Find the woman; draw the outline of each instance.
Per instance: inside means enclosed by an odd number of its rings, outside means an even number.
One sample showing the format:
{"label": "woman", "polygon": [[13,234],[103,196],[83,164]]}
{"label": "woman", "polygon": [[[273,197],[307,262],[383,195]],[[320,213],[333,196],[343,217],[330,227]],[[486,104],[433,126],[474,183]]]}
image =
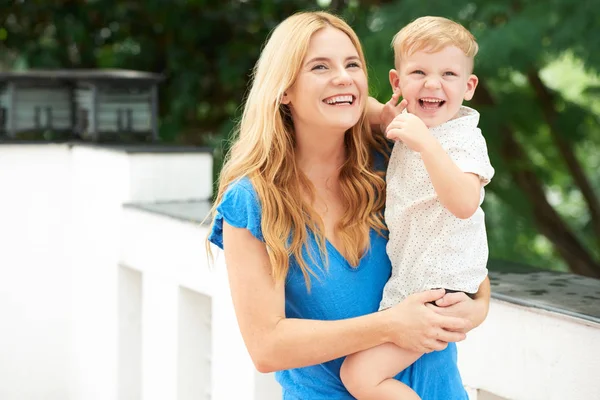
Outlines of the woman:
{"label": "woman", "polygon": [[[413,388],[423,399],[467,399],[453,359],[457,356],[454,342],[464,339],[466,332],[485,318],[489,301],[489,283],[485,281],[474,301],[461,294],[444,295],[443,290],[420,293],[385,311],[377,312],[383,287],[390,274],[390,264],[385,251],[385,227],[382,217],[385,184],[382,175],[385,146],[371,135],[365,109],[368,93],[365,61],[358,38],[345,22],[327,13],[298,13],[280,24],[271,35],[256,66],[252,87],[247,98],[237,140],[221,173],[215,217],[209,240],[224,249],[233,301],[242,335],[255,367],[262,372],[275,371],[285,399],[352,399],[340,381],[339,372],[343,356],[389,342],[410,350],[427,353],[397,378]],[[430,305],[435,300],[440,307]]]}

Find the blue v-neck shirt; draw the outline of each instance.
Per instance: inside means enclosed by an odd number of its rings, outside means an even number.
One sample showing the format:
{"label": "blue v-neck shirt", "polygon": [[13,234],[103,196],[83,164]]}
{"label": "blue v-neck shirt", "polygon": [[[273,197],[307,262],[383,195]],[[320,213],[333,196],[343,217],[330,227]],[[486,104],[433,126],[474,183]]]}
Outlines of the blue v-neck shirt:
{"label": "blue v-neck shirt", "polygon": [[[285,287],[285,301],[286,317],[321,320],[336,320],[360,316],[378,311],[384,285],[391,273],[391,265],[386,253],[386,240],[371,229],[369,251],[363,256],[358,267],[353,268],[331,243],[327,242],[328,268],[314,264],[310,257],[305,257],[306,262],[318,277],[311,277],[311,291],[307,291],[304,278],[297,264],[292,259]],[[456,363],[456,346],[452,342],[445,350],[426,354],[395,377],[414,389],[425,400],[468,400]],[[283,388],[283,400],[349,400],[354,398],[345,390],[339,375],[343,357],[322,364],[276,372],[276,378]],[[209,236],[211,242],[223,249],[223,221],[237,228],[246,228],[259,240],[264,241],[261,228],[261,206],[255,191],[249,179],[244,178],[230,185],[217,208],[214,224]],[[315,254],[314,260],[319,260],[318,247],[313,236],[309,235],[308,249]]]}

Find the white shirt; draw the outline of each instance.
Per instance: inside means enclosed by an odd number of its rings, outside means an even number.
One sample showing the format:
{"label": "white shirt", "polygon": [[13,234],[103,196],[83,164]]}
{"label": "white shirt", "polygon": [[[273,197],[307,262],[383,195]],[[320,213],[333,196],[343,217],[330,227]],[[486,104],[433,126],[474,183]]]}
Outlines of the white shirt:
{"label": "white shirt", "polygon": [[[483,210],[479,207],[472,217],[465,219],[457,218],[441,204],[419,153],[411,150],[401,142],[395,143],[389,163],[387,174],[387,192],[385,218],[389,231],[389,241],[387,245],[387,252],[392,264],[392,274],[384,289],[380,309],[391,307],[412,293],[439,288],[475,293],[487,274],[488,249]],[[494,172],[489,160],[486,143],[478,127],[479,113],[473,109],[462,106],[456,118],[429,130],[462,171],[477,174],[480,178],[483,186],[490,182]],[[482,186],[479,205],[484,200],[484,190]]]}

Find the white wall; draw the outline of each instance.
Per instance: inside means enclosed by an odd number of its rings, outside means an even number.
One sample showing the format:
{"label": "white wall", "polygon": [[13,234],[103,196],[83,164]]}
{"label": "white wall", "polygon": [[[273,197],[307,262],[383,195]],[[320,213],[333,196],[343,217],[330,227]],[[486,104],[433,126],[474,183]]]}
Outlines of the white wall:
{"label": "white wall", "polygon": [[[187,349],[194,351],[194,339],[185,344],[181,335],[190,329],[181,313],[189,315],[194,312],[210,314],[210,324],[193,328],[198,338],[203,337],[210,341],[211,355],[209,362],[196,366],[198,379],[210,378],[211,400],[281,400],[281,391],[272,374],[260,374],[254,368],[241,337],[232,305],[222,254],[216,253],[215,265],[210,268],[204,248],[204,243],[208,230],[205,226],[151,213],[127,206],[123,214],[121,263],[142,272],[150,280],[156,298],[166,299],[159,303],[145,302],[144,316],[149,325],[144,328],[156,335],[160,334],[159,326],[168,324],[169,328],[161,334],[170,336],[169,343],[155,338],[152,343],[162,342],[162,348],[150,345],[145,347],[145,365],[151,364],[153,376],[170,373],[180,351]],[[176,384],[173,376],[167,375],[168,380],[160,382],[150,378],[143,383],[145,393],[153,393],[171,387],[169,394],[174,392]],[[196,302],[202,306],[191,307],[175,302],[177,290],[182,291],[181,286],[203,299]]]}
{"label": "white wall", "polygon": [[120,265],[119,270],[119,276],[118,325],[118,368],[117,372],[118,386],[118,399],[140,400],[141,396],[142,364],[141,366],[142,342],[142,273]]}
{"label": "white wall", "polygon": [[[241,339],[232,306],[222,254],[217,253],[215,269],[209,270],[204,245],[208,227],[144,211],[122,203],[205,199],[210,195],[212,175],[209,154],[124,153],[93,146],[42,145],[0,145],[0,318],[0,400],[86,400],[103,399],[146,400],[154,399],[275,400],[282,396],[272,374],[259,374],[254,368]],[[600,325],[553,313],[493,300],[487,321],[459,345],[459,364],[466,385],[472,388],[473,399],[491,399],[492,395],[514,400],[588,400],[598,398],[600,383],[596,376],[600,366]]]}
{"label": "white wall", "polygon": [[89,147],[77,146],[72,149],[72,205],[73,235],[71,239],[73,246],[72,297],[71,302],[73,321],[72,337],[73,357],[72,395],[74,399],[86,399],[93,400],[112,399],[117,397],[118,327],[118,261],[120,206],[129,194],[128,156],[124,153]]}
{"label": "white wall", "polygon": [[[119,266],[120,255],[122,204],[127,202],[187,199],[210,195],[212,184],[212,166],[210,153],[158,153],[128,153],[92,146],[15,144],[0,146],[0,283],[0,316],[4,317],[0,336],[0,399],[67,399],[80,400],[134,398],[141,396],[144,369],[142,365],[142,303],[150,289],[136,273]],[[173,366],[187,365],[184,357]],[[184,380],[178,384],[185,388],[188,383]],[[210,308],[210,302],[204,302],[204,309]]]}
{"label": "white wall", "polygon": [[591,400],[600,398],[600,380],[597,375],[600,370],[600,324],[538,309],[521,306],[493,299],[487,320],[478,328],[472,331],[464,342],[459,343],[459,366],[466,385],[483,390],[508,399],[521,400]]}
{"label": "white wall", "polygon": [[0,148],[0,312],[2,320],[0,332],[0,399],[29,399],[62,400],[68,398],[68,385],[70,373],[70,332],[72,320],[70,311],[71,265],[68,254],[70,247],[68,236],[70,224],[70,161],[68,147],[59,145],[32,146],[4,145]]}
{"label": "white wall", "polygon": [[[77,146],[72,149],[73,177],[73,241],[77,250],[73,255],[73,296],[72,300],[74,364],[72,395],[74,399],[98,400],[115,398],[125,378],[115,366],[132,355],[119,352],[118,332],[119,326],[118,309],[119,271],[118,267],[121,263],[122,233],[122,204],[130,202],[150,202],[200,198],[205,199],[211,194],[212,168],[210,153],[126,153],[95,147]],[[168,348],[177,342],[177,330],[168,323],[175,321],[178,289],[174,286],[163,289],[165,283],[160,276],[142,275],[141,302],[142,339],[141,354],[141,395],[143,399],[173,398],[176,394],[176,377],[177,359]],[[158,267],[168,271],[174,264],[173,253]],[[155,358],[153,348],[168,352]],[[165,246],[164,237],[159,247]],[[158,384],[152,391],[147,389]]]}

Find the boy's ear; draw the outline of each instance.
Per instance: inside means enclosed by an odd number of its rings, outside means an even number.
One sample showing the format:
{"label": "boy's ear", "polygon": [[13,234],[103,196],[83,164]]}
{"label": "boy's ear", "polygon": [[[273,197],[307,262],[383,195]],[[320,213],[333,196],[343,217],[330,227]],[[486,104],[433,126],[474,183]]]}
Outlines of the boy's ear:
{"label": "boy's ear", "polygon": [[473,97],[476,88],[478,83],[478,77],[475,75],[471,74],[468,79],[467,82],[466,91],[464,95],[464,100],[470,101]]}
{"label": "boy's ear", "polygon": [[391,87],[393,91],[400,89],[400,80],[398,72],[394,69],[389,70],[389,79]]}

